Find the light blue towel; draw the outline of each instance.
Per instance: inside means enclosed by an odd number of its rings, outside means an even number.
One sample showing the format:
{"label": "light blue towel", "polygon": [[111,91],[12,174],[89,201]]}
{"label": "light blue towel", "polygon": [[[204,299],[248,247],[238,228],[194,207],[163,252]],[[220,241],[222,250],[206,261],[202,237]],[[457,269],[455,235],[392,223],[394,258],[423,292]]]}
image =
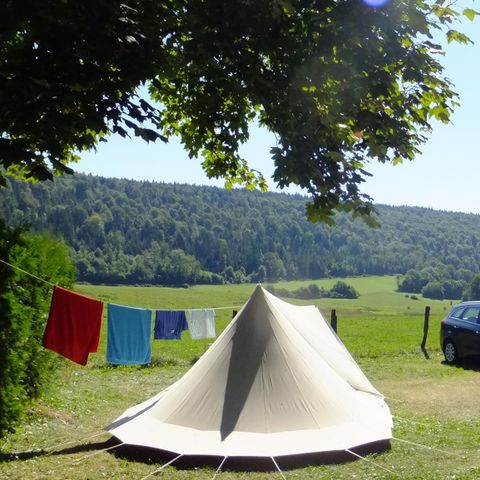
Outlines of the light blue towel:
{"label": "light blue towel", "polygon": [[130,307],[113,304],[108,304],[108,311],[107,354],[107,361],[112,364],[133,365],[150,363],[151,359],[151,341],[152,319],[152,311],[147,309]]}

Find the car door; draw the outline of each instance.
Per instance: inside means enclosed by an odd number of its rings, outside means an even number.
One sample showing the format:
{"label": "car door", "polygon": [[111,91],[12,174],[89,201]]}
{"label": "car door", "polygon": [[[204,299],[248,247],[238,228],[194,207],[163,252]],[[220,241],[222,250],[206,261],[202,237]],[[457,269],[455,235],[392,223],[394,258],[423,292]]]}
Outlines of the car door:
{"label": "car door", "polygon": [[479,321],[480,317],[480,306],[469,306],[463,310],[459,317],[460,321],[457,323],[458,327],[456,331],[457,343],[463,357],[464,356],[480,354],[480,325]]}

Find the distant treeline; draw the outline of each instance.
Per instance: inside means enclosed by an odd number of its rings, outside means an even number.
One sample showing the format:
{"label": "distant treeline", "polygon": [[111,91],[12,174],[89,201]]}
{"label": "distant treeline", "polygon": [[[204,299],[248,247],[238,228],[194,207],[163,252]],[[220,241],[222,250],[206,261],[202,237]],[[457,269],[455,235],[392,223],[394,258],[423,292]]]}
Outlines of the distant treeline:
{"label": "distant treeline", "polygon": [[[366,275],[405,274],[411,279],[415,272],[428,270],[432,279],[465,282],[480,270],[480,215],[442,212],[423,208],[378,206],[380,228],[372,228],[346,215],[338,215],[335,227],[310,223],[305,218],[305,200],[302,196],[241,190],[229,190],[213,187],[133,181],[82,175],[75,175],[35,184],[10,180],[9,188],[0,188],[0,215],[9,225],[30,224],[34,232],[48,232],[63,239],[70,248],[77,268],[79,281],[116,284],[161,284],[176,285],[200,283],[233,283]],[[400,284],[404,291],[413,291]]]}

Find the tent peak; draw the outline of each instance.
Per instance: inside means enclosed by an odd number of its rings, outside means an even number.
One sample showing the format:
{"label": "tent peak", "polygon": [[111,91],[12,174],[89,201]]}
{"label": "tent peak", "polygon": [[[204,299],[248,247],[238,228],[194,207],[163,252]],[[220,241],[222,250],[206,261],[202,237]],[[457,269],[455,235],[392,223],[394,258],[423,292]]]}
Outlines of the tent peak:
{"label": "tent peak", "polygon": [[262,285],[261,283],[257,283],[256,286],[256,287],[251,297],[252,298],[258,294],[261,293],[265,294],[266,290]]}

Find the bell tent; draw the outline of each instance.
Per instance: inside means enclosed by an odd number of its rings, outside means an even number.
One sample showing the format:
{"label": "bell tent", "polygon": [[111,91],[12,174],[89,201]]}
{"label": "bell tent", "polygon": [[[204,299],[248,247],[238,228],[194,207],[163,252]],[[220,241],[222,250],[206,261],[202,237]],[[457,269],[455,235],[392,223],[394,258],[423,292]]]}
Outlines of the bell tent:
{"label": "bell tent", "polygon": [[392,417],[383,397],[372,385],[315,306],[296,306],[279,299],[258,285],[250,298],[224,331],[198,361],[180,380],[150,399],[127,410],[106,429],[125,444],[149,447],[184,455],[232,457],[274,457],[348,450],[375,442],[390,441],[392,434]]}

